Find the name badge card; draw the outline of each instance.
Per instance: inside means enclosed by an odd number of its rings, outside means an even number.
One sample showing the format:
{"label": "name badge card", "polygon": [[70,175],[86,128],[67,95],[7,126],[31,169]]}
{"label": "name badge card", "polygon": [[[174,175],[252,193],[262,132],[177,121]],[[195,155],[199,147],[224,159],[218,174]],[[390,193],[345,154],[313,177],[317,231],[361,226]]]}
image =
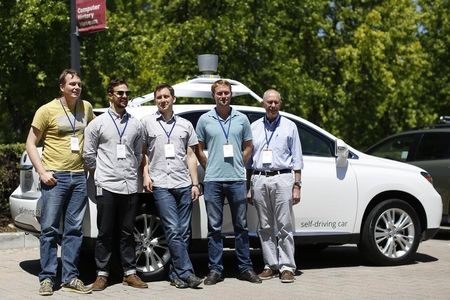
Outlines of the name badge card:
{"label": "name badge card", "polygon": [[262,155],[262,163],[265,164],[272,164],[272,160],[273,158],[272,154],[272,150],[268,149],[267,150],[263,150]]}
{"label": "name badge card", "polygon": [[229,144],[224,144],[226,145],[223,145],[224,158],[234,157],[232,156],[234,156],[233,149],[233,145]]}
{"label": "name badge card", "polygon": [[96,186],[96,196],[102,196],[102,187],[98,186]]}
{"label": "name badge card", "polygon": [[80,151],[79,144],[79,142],[78,137],[74,136],[73,135],[70,139],[71,152],[72,151],[76,151],[76,152]]}
{"label": "name badge card", "polygon": [[165,154],[165,158],[174,158],[175,156],[175,151],[174,144],[165,144],[164,147]]}
{"label": "name badge card", "polygon": [[125,159],[126,157],[126,152],[125,145],[123,144],[117,144],[117,158],[120,159]]}

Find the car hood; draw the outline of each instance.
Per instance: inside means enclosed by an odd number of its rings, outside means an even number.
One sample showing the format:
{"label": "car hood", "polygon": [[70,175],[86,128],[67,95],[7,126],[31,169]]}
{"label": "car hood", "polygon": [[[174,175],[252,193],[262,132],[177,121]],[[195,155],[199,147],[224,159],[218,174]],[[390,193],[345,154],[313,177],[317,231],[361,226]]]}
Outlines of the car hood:
{"label": "car hood", "polygon": [[394,160],[373,156],[354,149],[350,150],[355,153],[359,157],[359,161],[364,164],[379,167],[391,169],[400,169],[405,171],[418,172],[428,172],[423,169],[413,165],[406,163],[401,162]]}

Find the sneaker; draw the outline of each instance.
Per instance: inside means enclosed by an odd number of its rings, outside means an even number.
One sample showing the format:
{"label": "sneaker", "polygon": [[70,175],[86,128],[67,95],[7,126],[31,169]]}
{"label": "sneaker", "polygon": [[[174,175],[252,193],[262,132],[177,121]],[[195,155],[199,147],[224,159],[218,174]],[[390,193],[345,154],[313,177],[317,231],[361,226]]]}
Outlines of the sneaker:
{"label": "sneaker", "polygon": [[53,295],[53,284],[51,280],[49,279],[44,279],[44,280],[40,282],[39,295],[44,296],[48,296]]}
{"label": "sneaker", "polygon": [[96,281],[93,283],[92,288],[93,291],[100,291],[104,290],[107,286],[108,285],[107,281],[107,277],[105,276],[99,276],[101,275],[97,276]]}
{"label": "sneaker", "polygon": [[70,282],[62,284],[62,290],[65,291],[78,293],[83,294],[89,294],[93,291],[90,288],[86,287],[82,281],[77,278],[75,278],[70,281]]}
{"label": "sneaker", "polygon": [[182,280],[178,278],[174,278],[173,280],[172,278],[170,285],[180,289],[188,288],[189,287],[187,283]]}
{"label": "sneaker", "polygon": [[261,280],[266,280],[271,279],[278,276],[278,270],[273,270],[269,268],[265,268],[258,276]]}
{"label": "sneaker", "polygon": [[130,287],[139,288],[148,288],[148,284],[144,282],[135,274],[133,274],[123,277],[123,285],[132,286]]}
{"label": "sneaker", "polygon": [[198,277],[194,274],[190,274],[186,280],[186,282],[190,288],[197,288],[203,281],[203,279]]}
{"label": "sneaker", "polygon": [[293,272],[286,270],[282,272],[281,277],[281,282],[284,283],[293,283],[295,279],[294,274]]}
{"label": "sneaker", "polygon": [[247,281],[253,283],[262,283],[261,279],[258,276],[252,269],[245,271],[240,273],[237,277],[237,279]]}

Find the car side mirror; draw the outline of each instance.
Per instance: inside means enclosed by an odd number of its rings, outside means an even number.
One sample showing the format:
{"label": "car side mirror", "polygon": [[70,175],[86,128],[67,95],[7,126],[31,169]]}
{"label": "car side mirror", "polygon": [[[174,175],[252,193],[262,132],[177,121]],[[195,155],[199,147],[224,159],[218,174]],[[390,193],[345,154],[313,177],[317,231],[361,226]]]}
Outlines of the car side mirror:
{"label": "car side mirror", "polygon": [[347,144],[342,140],[340,139],[336,139],[335,144],[336,167],[346,167],[348,163],[348,159],[349,151]]}

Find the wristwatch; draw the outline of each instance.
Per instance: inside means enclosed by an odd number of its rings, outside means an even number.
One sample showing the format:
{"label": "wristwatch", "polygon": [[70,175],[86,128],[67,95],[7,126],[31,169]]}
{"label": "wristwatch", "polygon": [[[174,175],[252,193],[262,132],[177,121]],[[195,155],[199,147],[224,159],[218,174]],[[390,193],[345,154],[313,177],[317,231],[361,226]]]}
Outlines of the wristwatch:
{"label": "wristwatch", "polygon": [[296,186],[301,187],[302,185],[302,181],[300,180],[298,181],[294,181],[294,186]]}

